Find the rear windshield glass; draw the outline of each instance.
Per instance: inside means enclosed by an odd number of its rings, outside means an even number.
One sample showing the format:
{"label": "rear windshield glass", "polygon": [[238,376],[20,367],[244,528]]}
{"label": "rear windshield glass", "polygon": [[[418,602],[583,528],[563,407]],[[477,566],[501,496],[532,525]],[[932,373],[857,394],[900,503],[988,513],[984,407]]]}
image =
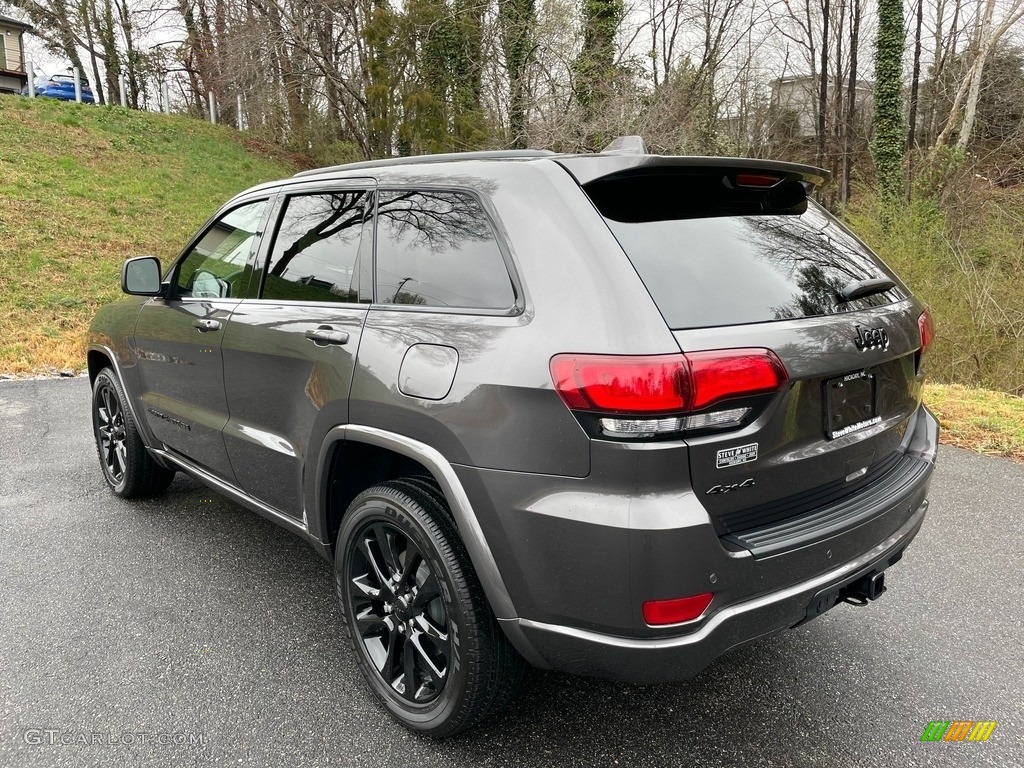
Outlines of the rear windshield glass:
{"label": "rear windshield glass", "polygon": [[647,287],[670,327],[676,329],[752,323],[814,316],[884,305],[902,298],[898,288],[845,303],[838,302],[837,293],[852,281],[891,276],[865,247],[833,217],[812,202],[799,214],[717,216],[649,221],[617,221],[602,210],[608,224]]}

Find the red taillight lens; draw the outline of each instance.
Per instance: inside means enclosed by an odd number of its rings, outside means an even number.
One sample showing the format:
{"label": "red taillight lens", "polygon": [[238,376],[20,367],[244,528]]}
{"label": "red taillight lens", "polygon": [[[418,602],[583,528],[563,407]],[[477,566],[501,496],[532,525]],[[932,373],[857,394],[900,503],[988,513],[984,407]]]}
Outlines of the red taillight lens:
{"label": "red taillight lens", "polygon": [[768,349],[734,349],[696,352],[676,355],[642,356],[558,355],[551,359],[550,370],[555,388],[570,409],[625,414],[683,413],[704,408],[724,399],[768,393],[777,390],[788,378],[785,368],[777,356]]}
{"label": "red taillight lens", "polygon": [[713,598],[713,593],[709,592],[691,596],[673,599],[648,601],[643,604],[643,615],[647,624],[654,626],[676,624],[696,619],[707,609]]}
{"label": "red taillight lens", "polygon": [[558,355],[550,361],[551,376],[556,389],[570,409],[616,413],[641,413],[678,412],[687,410],[690,399],[690,381],[688,364],[683,355],[638,356]]}
{"label": "red taillight lens", "polygon": [[921,347],[919,352],[924,355],[934,338],[934,323],[930,313],[927,309],[918,317],[918,323],[920,334]]}
{"label": "red taillight lens", "polygon": [[774,353],[765,349],[738,349],[687,353],[686,357],[690,363],[694,385],[694,397],[691,410],[701,409],[718,401],[739,396],[748,396],[776,391],[788,378],[784,365]]}

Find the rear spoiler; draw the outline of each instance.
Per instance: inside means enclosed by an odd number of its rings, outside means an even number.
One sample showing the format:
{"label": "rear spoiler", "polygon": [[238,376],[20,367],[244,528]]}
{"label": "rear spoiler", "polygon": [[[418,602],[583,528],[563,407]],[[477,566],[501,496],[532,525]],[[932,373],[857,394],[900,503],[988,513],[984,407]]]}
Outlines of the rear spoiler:
{"label": "rear spoiler", "polygon": [[809,195],[830,178],[827,171],[809,166],[776,161],[738,158],[696,157],[667,157],[652,155],[602,153],[552,158],[570,172],[604,218],[622,222],[638,222],[723,216],[734,216],[802,214],[807,208]]}
{"label": "rear spoiler", "polygon": [[642,155],[628,154],[602,154],[566,155],[554,158],[583,186],[602,178],[637,175],[657,175],[691,169],[695,171],[711,171],[717,169],[730,172],[773,173],[801,181],[808,192],[825,184],[831,177],[830,171],[808,165],[772,160],[725,157]]}

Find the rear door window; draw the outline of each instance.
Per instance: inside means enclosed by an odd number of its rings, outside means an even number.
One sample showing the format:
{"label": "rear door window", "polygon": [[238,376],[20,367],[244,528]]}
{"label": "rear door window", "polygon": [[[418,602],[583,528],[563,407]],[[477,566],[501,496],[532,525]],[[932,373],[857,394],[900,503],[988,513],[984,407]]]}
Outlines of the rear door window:
{"label": "rear door window", "polygon": [[345,190],[292,196],[287,199],[263,283],[262,299],[326,302],[358,302],[360,298],[359,253],[369,194],[367,190]]}
{"label": "rear door window", "polygon": [[383,190],[378,193],[376,249],[377,297],[379,303],[434,307],[509,309],[515,304],[515,294],[496,236],[489,219],[478,200],[468,193],[452,191]]}

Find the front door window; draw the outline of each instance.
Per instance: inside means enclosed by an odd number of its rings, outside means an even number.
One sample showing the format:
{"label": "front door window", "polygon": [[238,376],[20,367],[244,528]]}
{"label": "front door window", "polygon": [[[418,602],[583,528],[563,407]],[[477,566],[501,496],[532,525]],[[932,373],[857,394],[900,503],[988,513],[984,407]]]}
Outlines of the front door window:
{"label": "front door window", "polygon": [[215,222],[194,246],[179,268],[176,283],[176,297],[214,299],[239,298],[244,296],[251,276],[249,257],[256,241],[259,226],[267,204],[265,200],[244,205],[230,211]]}

